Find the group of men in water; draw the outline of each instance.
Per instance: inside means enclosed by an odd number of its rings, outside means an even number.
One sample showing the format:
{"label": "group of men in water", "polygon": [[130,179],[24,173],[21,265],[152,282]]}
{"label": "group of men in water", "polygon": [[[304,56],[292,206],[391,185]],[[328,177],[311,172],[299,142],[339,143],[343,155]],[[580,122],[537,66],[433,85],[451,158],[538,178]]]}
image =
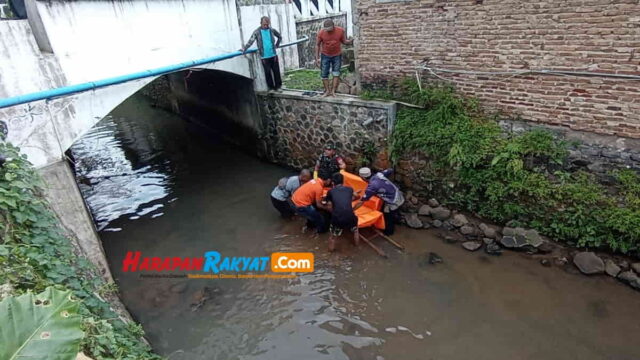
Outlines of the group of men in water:
{"label": "group of men in water", "polygon": [[346,169],[346,162],[337,154],[333,145],[327,144],[316,163],[313,176],[310,170],[304,169],[297,175],[280,179],[277,186],[272,190],[271,199],[273,205],[280,213],[283,218],[289,219],[296,215],[302,216],[307,220],[303,231],[313,228],[319,235],[330,230],[329,245],[329,251],[334,251],[336,240],[345,230],[353,232],[355,245],[359,243],[358,220],[355,211],[373,196],[378,196],[384,203],[383,211],[385,223],[384,235],[393,235],[399,208],[404,202],[403,194],[394,183],[387,178],[394,172],[391,168],[374,174],[368,167],[359,168],[358,175],[368,184],[363,194],[344,184],[344,177],[339,171]]}

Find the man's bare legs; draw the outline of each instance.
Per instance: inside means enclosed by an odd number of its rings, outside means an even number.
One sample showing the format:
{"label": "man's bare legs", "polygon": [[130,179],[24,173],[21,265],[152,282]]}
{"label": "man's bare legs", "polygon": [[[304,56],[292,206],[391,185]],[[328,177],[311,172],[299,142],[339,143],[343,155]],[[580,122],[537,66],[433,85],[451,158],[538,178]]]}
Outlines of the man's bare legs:
{"label": "man's bare legs", "polygon": [[340,77],[338,76],[334,76],[333,78],[332,89],[331,96],[335,95],[339,86],[340,82]]}
{"label": "man's bare legs", "polygon": [[322,96],[324,97],[331,96],[331,92],[330,83],[329,79],[322,79],[323,84],[325,92],[324,93]]}
{"label": "man's bare legs", "polygon": [[359,229],[356,227],[353,233],[354,233],[354,245],[357,246],[358,246],[360,241],[359,234]]}
{"label": "man's bare legs", "polygon": [[332,234],[331,234],[328,241],[328,248],[329,252],[331,252],[335,251],[336,243],[336,236],[335,236]]}

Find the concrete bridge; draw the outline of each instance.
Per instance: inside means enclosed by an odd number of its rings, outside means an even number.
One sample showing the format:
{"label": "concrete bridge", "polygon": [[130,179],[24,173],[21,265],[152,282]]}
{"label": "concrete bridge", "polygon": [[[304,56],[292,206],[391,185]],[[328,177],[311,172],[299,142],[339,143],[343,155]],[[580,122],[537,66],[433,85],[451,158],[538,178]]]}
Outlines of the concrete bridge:
{"label": "concrete bridge", "polygon": [[[49,1],[25,0],[26,14],[10,14],[13,19],[0,19],[0,99],[114,77],[237,51],[258,25],[261,16],[270,16],[273,26],[283,34],[283,43],[294,42],[306,31],[315,31],[309,22],[321,22],[327,17],[340,17],[345,25],[349,25],[351,1],[325,0],[295,2],[251,0],[141,0]],[[0,109],[0,120],[8,125],[8,141],[17,146],[40,171],[48,185],[47,194],[53,207],[81,250],[110,278],[108,267],[91,219],[76,185],[74,177],[65,160],[65,151],[79,138],[123,101],[155,79],[150,77],[58,98],[36,101]],[[222,81],[217,87],[226,86],[236,98],[223,97],[221,101],[236,101],[245,104],[244,109],[234,108],[249,127],[260,119],[253,90],[262,90],[266,88],[261,65],[254,54],[198,66],[196,70],[204,70],[208,75],[202,81]],[[278,50],[282,70],[297,68],[301,65],[298,57],[308,53],[293,46]],[[2,7],[1,16],[8,17],[6,7]],[[190,73],[173,75],[187,78]]]}

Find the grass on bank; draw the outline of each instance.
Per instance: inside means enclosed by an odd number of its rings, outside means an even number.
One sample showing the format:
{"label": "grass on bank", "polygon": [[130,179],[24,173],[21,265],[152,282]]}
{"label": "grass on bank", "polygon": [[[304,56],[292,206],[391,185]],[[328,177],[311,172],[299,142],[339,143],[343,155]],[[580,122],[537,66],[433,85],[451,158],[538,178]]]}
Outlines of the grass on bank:
{"label": "grass on bank", "polygon": [[391,156],[394,163],[418,153],[427,159],[427,165],[416,174],[431,187],[433,193],[447,199],[449,203],[500,223],[514,220],[516,224],[534,228],[555,239],[574,246],[608,249],[638,256],[640,248],[640,177],[633,170],[622,170],[612,173],[616,180],[614,185],[605,187],[597,182],[593,175],[582,171],[571,172],[567,166],[568,144],[559,140],[550,132],[543,130],[534,130],[518,134],[503,134],[495,118],[484,114],[475,99],[463,97],[447,86],[436,85],[420,89],[415,81],[408,80],[392,90],[365,93],[365,97],[394,99],[418,105],[421,108],[405,108],[398,111],[396,124],[391,139]]}
{"label": "grass on bank", "polygon": [[[283,84],[285,88],[310,91],[324,91],[323,83],[320,77],[320,69],[300,69],[298,70],[288,71],[284,73]],[[341,69],[341,77],[343,78],[349,74],[348,69],[345,67]]]}
{"label": "grass on bank", "polygon": [[103,300],[104,296],[116,291],[115,285],[104,282],[93,266],[85,258],[76,256],[69,239],[64,235],[59,222],[44,198],[41,179],[38,174],[24,156],[19,155],[19,149],[9,144],[0,142],[0,153],[14,159],[0,168],[0,286],[13,288],[12,295],[18,295],[30,291],[37,294],[50,286],[63,290],[68,289],[80,300],[80,308],[79,312],[82,317],[82,328],[85,334],[81,347],[83,352],[94,359],[160,359],[141,339],[143,331],[141,326],[133,323],[124,324],[110,308],[109,304]]}

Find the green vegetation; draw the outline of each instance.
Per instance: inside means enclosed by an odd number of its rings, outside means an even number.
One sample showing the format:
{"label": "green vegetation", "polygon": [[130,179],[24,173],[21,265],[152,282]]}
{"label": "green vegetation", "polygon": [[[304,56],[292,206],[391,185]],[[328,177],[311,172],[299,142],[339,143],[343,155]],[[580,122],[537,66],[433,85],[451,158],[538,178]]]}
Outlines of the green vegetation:
{"label": "green vegetation", "polygon": [[564,165],[568,153],[566,144],[556,139],[551,133],[541,130],[530,131],[519,135],[504,135],[495,120],[483,114],[475,100],[459,96],[451,87],[433,86],[420,90],[415,82],[407,81],[399,88],[389,92],[397,99],[414,104],[421,108],[405,108],[398,112],[396,125],[391,141],[391,156],[394,163],[414,153],[421,153],[429,160],[418,176],[438,194],[457,206],[498,222],[514,221],[520,225],[533,227],[553,238],[572,245],[599,248],[607,248],[625,253],[637,253],[640,249],[640,179],[636,173],[628,170],[616,172],[617,184],[608,188],[598,184],[592,175],[584,172],[566,172]]}
{"label": "green vegetation", "polygon": [[5,359],[33,358],[42,359],[47,358],[74,359],[79,351],[80,342],[84,335],[81,329],[81,317],[77,312],[79,305],[78,301],[71,296],[71,291],[63,291],[48,287],[43,293],[36,295],[29,293],[16,297],[10,296],[0,302],[0,322],[3,326],[0,330],[0,341],[3,345],[0,349],[0,358]]}
{"label": "green vegetation", "polygon": [[125,324],[110,308],[108,303],[103,300],[104,296],[115,291],[115,285],[105,283],[89,262],[84,258],[75,255],[69,239],[63,233],[58,220],[44,199],[40,178],[29,162],[19,154],[19,149],[6,143],[0,143],[0,152],[14,159],[0,168],[0,285],[10,285],[15,296],[30,291],[39,293],[50,287],[62,290],[70,290],[79,301],[78,313],[82,316],[82,328],[84,332],[81,348],[86,354],[96,359],[154,359],[158,358],[141,339],[143,333],[141,327],[135,324]]}
{"label": "green vegetation", "polygon": [[[290,89],[294,89],[312,91],[324,91],[319,69],[300,69],[302,70],[297,70],[286,72],[283,81],[284,87]],[[341,68],[341,76],[344,77],[349,73],[347,68]]]}

